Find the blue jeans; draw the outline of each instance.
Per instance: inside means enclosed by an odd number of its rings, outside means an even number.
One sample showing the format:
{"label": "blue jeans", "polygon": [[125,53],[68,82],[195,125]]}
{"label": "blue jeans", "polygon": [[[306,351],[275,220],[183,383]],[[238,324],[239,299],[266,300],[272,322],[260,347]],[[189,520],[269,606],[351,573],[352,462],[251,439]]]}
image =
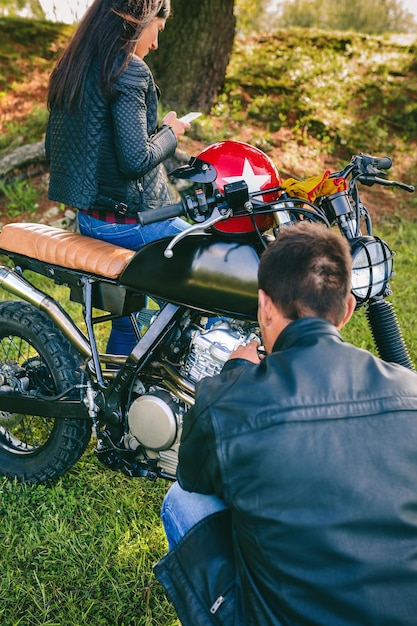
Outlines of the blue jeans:
{"label": "blue jeans", "polygon": [[169,549],[172,549],[187,532],[198,522],[205,517],[227,508],[223,501],[215,495],[207,495],[194,492],[188,492],[182,489],[177,481],[170,488],[163,501],[161,512],[161,516],[168,542]]}
{"label": "blue jeans", "polygon": [[94,218],[82,212],[78,212],[78,226],[81,234],[112,243],[116,245],[136,251],[148,243],[167,236],[174,236],[183,230],[187,229],[190,225],[180,218],[177,218],[143,226],[139,224],[115,224],[102,221]]}
{"label": "blue jeans", "polygon": [[[101,221],[79,211],[78,216],[78,227],[81,234],[87,236],[114,244],[122,247],[136,251],[148,243],[166,236],[174,236],[183,230],[187,229],[190,225],[182,219],[178,218],[144,226],[137,224],[118,224]],[[129,355],[138,341],[128,317],[123,317],[113,320],[110,335],[106,349],[109,354]]]}

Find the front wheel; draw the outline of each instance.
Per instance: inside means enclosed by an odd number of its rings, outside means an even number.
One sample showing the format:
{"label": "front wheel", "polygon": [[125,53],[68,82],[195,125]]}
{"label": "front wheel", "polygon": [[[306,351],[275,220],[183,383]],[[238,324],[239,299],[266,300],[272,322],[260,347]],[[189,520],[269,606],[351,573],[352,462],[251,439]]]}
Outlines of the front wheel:
{"label": "front wheel", "polygon": [[58,419],[1,411],[1,388],[52,397],[72,389],[80,382],[80,358],[67,340],[46,314],[29,304],[18,301],[0,302],[0,413],[0,474],[23,482],[40,483],[56,480],[73,466],[87,447],[91,434],[91,426],[87,420],[63,418]]}

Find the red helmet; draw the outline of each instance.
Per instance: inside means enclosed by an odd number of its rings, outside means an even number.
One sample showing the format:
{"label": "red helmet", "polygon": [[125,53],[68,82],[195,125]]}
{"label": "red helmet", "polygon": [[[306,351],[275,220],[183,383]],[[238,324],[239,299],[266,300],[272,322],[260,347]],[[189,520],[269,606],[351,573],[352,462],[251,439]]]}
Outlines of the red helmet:
{"label": "red helmet", "polygon": [[[223,193],[225,184],[244,179],[248,186],[249,193],[281,185],[280,174],[271,159],[259,149],[243,142],[226,140],[211,145],[199,153],[198,158],[214,166],[217,172],[216,184],[221,193]],[[234,234],[244,234],[251,233],[256,230],[251,218],[237,216],[216,224],[214,228],[220,232]],[[273,214],[262,214],[255,217],[256,224],[261,231],[267,230],[273,225]],[[280,192],[275,191],[256,197],[266,202],[270,202],[278,199]]]}

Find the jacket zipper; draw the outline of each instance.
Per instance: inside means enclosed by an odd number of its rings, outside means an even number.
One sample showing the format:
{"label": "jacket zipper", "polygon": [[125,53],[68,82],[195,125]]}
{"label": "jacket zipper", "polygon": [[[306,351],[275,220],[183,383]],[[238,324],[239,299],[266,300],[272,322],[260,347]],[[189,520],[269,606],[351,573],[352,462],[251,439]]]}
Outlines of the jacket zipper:
{"label": "jacket zipper", "polygon": [[215,601],[212,606],[211,605],[210,612],[211,614],[215,614],[221,605],[225,600],[225,597],[221,595],[215,600]]}
{"label": "jacket zipper", "polygon": [[143,178],[137,180],[137,187],[139,194],[139,204],[140,210],[142,210],[144,205],[144,193]]}
{"label": "jacket zipper", "polygon": [[140,212],[143,208],[144,203],[143,200],[143,192],[145,191],[143,185],[143,178],[138,178],[136,181],[136,189],[138,190],[139,196],[139,210]]}

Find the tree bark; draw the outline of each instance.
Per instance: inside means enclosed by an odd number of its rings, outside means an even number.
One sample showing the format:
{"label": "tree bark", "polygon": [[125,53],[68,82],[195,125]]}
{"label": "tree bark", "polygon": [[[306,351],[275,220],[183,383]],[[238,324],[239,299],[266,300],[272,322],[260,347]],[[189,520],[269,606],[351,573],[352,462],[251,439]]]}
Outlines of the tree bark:
{"label": "tree bark", "polygon": [[166,108],[174,109],[180,114],[193,110],[208,112],[223,87],[227,67],[233,47],[235,32],[234,0],[172,0],[173,17],[167,20],[165,31],[160,35],[159,49],[146,59],[162,92],[161,100]]}
{"label": "tree bark", "polygon": [[39,166],[39,170],[46,171],[47,167],[43,140],[41,142],[23,145],[7,153],[0,158],[0,181],[6,182],[10,182],[16,179],[25,178],[24,172],[31,166]]}

